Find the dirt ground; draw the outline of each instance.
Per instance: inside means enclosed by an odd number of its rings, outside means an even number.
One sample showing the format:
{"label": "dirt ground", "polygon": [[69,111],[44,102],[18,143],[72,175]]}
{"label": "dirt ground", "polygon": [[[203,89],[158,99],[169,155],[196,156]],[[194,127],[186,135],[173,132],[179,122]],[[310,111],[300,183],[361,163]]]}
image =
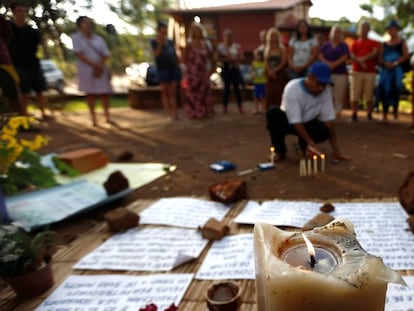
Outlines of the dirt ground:
{"label": "dirt ground", "polygon": [[[102,148],[108,155],[111,162],[116,162],[118,156],[126,150],[133,153],[133,162],[157,162],[168,163],[178,166],[175,171],[129,194],[123,203],[127,203],[140,198],[156,198],[178,196],[208,196],[208,187],[215,182],[231,177],[238,176],[238,172],[253,168],[259,163],[268,161],[270,141],[265,125],[265,115],[250,115],[251,103],[245,103],[246,113],[242,115],[236,111],[236,105],[232,104],[228,114],[223,114],[220,104],[216,104],[216,114],[214,118],[199,120],[188,120],[180,109],[181,119],[173,122],[165,116],[162,109],[136,110],[129,108],[112,109],[112,116],[117,125],[109,127],[91,127],[88,112],[68,113],[54,112],[55,120],[41,124],[42,131],[53,139],[41,152],[61,152],[77,148],[93,146]],[[288,152],[286,161],[278,164],[274,170],[253,172],[239,177],[247,181],[248,197],[255,200],[276,199],[286,199],[290,200],[303,199],[316,200],[392,198],[398,196],[398,189],[409,172],[414,169],[414,137],[411,127],[410,115],[401,115],[399,121],[386,124],[378,120],[368,121],[363,110],[357,123],[349,122],[350,111],[344,111],[344,116],[336,125],[338,140],[343,153],[352,157],[352,161],[335,164],[331,163],[329,143],[320,144],[320,149],[327,154],[327,160],[325,173],[310,177],[299,177],[299,161],[301,156],[294,148],[294,136],[287,137]],[[213,172],[208,165],[219,160],[227,160],[237,164],[237,170],[223,173]],[[103,125],[102,112],[98,110],[101,121]],[[379,119],[379,113],[375,117]]]}

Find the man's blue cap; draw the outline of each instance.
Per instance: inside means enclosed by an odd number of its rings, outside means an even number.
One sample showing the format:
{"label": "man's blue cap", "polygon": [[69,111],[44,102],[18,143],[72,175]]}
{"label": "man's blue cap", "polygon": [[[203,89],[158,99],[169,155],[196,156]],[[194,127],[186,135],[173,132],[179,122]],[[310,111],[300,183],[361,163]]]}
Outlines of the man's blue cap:
{"label": "man's blue cap", "polygon": [[320,82],[326,84],[332,84],[331,75],[331,71],[329,67],[326,63],[319,61],[315,61],[310,67],[308,73],[313,75],[319,83]]}
{"label": "man's blue cap", "polygon": [[400,25],[399,24],[396,20],[393,19],[389,21],[386,27],[386,29],[393,28],[395,28],[400,29]]}

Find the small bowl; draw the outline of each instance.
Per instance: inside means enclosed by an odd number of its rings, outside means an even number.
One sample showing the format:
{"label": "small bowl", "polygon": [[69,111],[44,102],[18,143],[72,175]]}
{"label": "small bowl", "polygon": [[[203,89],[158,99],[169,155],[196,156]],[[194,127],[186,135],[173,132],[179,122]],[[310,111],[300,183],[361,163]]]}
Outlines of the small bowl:
{"label": "small bowl", "polygon": [[206,302],[208,307],[210,311],[234,311],[238,310],[240,302],[240,288],[238,284],[234,282],[228,281],[223,281],[210,285],[205,295]]}

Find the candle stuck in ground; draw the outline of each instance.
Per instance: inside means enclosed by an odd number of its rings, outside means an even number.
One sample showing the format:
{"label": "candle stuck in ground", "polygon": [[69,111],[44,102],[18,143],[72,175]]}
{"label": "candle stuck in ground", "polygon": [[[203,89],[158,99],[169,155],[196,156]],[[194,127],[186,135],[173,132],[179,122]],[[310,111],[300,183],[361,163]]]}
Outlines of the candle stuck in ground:
{"label": "candle stuck in ground", "polygon": [[275,154],[275,148],[273,147],[270,148],[270,153],[269,162],[273,163],[274,162]]}
{"label": "candle stuck in ground", "polygon": [[313,157],[313,158],[314,174],[316,175],[318,171],[318,158],[315,154]]}
{"label": "candle stuck in ground", "polygon": [[305,176],[307,175],[306,170],[306,161],[305,159],[301,159],[299,163],[299,176]]}
{"label": "candle stuck in ground", "polygon": [[324,172],[325,170],[325,154],[321,154],[320,156],[321,160],[321,172]]}

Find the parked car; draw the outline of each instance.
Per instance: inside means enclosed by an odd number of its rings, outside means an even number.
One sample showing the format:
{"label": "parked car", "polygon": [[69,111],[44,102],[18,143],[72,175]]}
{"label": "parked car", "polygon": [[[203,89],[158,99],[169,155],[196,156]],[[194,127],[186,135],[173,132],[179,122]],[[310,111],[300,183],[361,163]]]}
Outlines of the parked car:
{"label": "parked car", "polygon": [[56,65],[53,60],[47,59],[41,59],[40,62],[46,81],[48,90],[49,89],[53,89],[57,91],[61,94],[65,93],[64,92],[65,82],[63,73]]}
{"label": "parked car", "polygon": [[150,67],[150,64],[146,62],[141,62],[143,63],[133,63],[129,65],[129,66],[125,68],[125,72],[130,80],[131,84],[139,86],[147,86],[146,77],[148,68]]}

